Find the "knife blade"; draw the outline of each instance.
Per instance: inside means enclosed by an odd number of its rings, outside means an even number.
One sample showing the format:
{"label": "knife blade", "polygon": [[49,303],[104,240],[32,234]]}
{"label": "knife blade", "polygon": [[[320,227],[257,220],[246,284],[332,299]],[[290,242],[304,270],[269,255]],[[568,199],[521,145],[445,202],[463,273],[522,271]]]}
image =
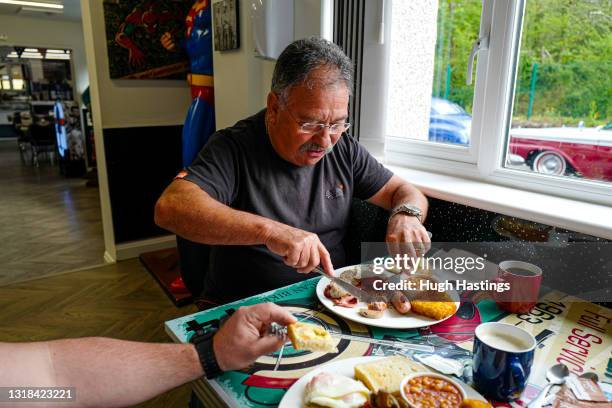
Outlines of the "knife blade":
{"label": "knife blade", "polygon": [[325,277],[339,286],[347,292],[353,296],[354,296],[360,301],[367,303],[369,303],[373,301],[380,300],[378,297],[363,290],[337,277],[326,274],[320,267],[316,267],[313,271]]}

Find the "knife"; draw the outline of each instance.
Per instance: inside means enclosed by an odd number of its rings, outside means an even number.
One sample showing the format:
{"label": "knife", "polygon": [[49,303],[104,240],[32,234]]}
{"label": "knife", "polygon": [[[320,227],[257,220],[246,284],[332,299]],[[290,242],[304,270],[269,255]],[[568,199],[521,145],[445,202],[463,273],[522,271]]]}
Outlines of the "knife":
{"label": "knife", "polygon": [[333,338],[344,339],[352,341],[362,342],[381,345],[387,346],[395,348],[405,349],[409,349],[429,353],[433,353],[436,349],[430,345],[410,343],[411,342],[397,341],[387,340],[361,336],[352,335],[340,333],[330,332],[330,334]]}
{"label": "knife", "polygon": [[382,299],[382,297],[378,297],[367,292],[337,277],[326,274],[320,267],[316,267],[313,271],[325,277],[339,286],[347,292],[353,296],[355,296],[358,300],[363,302],[368,303]]}

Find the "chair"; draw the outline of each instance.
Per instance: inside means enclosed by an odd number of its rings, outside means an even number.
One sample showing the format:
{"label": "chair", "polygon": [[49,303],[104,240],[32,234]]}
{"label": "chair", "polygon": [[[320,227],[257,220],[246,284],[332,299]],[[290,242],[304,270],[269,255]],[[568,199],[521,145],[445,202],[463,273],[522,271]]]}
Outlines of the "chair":
{"label": "chair", "polygon": [[179,256],[180,273],[185,285],[194,297],[194,303],[201,311],[218,305],[214,302],[201,296],[204,286],[204,280],[209,266],[210,252],[210,245],[197,243],[186,239],[177,235],[177,248]]}
{"label": "chair", "polygon": [[29,136],[30,134],[30,142],[32,146],[32,164],[37,167],[39,166],[39,156],[41,153],[48,154],[52,165],[54,164],[54,157],[56,149],[56,138],[54,126],[50,125],[45,126],[35,125],[30,126]]}

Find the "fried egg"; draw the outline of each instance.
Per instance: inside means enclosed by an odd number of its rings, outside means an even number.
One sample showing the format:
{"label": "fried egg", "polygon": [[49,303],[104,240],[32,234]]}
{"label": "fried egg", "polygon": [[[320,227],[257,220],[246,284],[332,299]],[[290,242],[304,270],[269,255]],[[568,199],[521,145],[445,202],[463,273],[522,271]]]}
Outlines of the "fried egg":
{"label": "fried egg", "polygon": [[306,386],[304,404],[315,404],[319,406],[333,408],[357,408],[361,407],[369,401],[370,391],[360,382],[345,376],[326,372],[322,372],[313,377]]}

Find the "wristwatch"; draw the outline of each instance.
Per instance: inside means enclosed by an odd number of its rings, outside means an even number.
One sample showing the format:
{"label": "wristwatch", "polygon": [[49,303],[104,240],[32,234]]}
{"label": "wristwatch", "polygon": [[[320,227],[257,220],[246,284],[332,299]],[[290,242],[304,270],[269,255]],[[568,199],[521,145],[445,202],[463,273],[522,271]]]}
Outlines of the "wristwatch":
{"label": "wristwatch", "polygon": [[404,203],[397,206],[391,210],[389,219],[390,218],[399,213],[404,213],[411,216],[415,216],[422,223],[422,217],[423,213],[421,209],[411,204],[407,203]]}
{"label": "wristwatch", "polygon": [[202,329],[200,329],[191,337],[190,342],[194,344],[201,364],[203,368],[206,378],[209,379],[215,378],[223,373],[218,364],[213,348],[213,337],[217,330],[217,329],[213,327]]}

